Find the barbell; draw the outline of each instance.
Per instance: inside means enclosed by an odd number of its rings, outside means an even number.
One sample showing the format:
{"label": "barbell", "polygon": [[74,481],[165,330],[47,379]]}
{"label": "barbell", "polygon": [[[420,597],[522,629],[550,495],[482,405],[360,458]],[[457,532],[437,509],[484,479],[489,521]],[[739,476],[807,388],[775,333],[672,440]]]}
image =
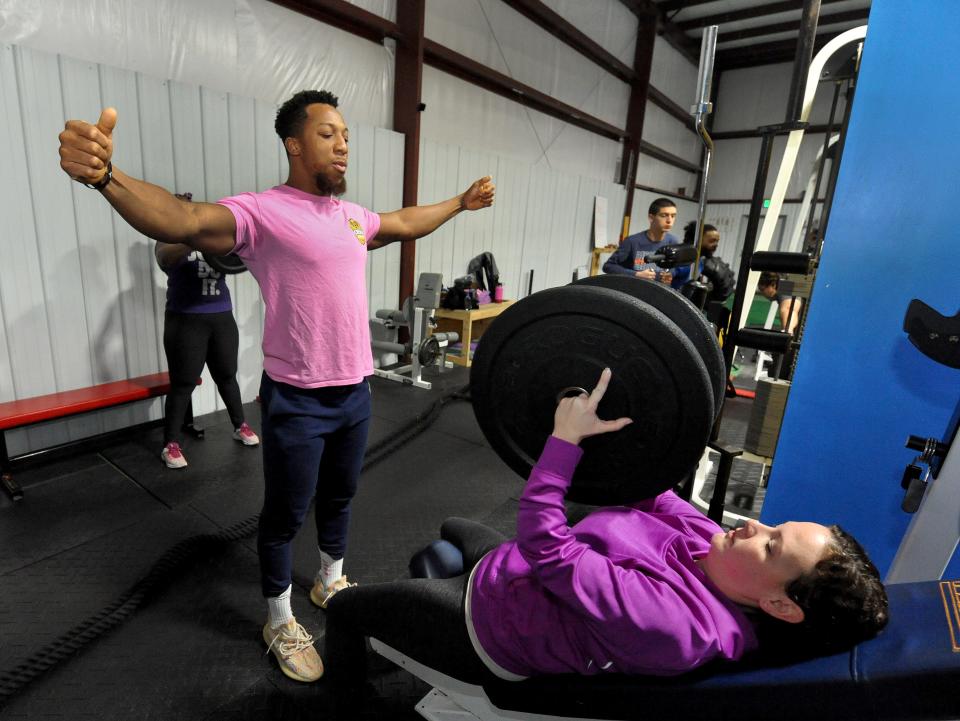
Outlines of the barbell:
{"label": "barbell", "polygon": [[205,262],[218,272],[229,275],[244,273],[247,269],[242,260],[236,255],[231,253],[224,255],[213,255],[205,252],[203,254]]}
{"label": "barbell", "polygon": [[517,473],[526,479],[552,430],[557,400],[572,388],[592,389],[605,366],[612,369],[611,383],[597,410],[604,420],[628,416],[635,421],[620,431],[586,438],[581,445],[584,451],[566,497],[577,502],[601,505],[630,503],[654,496],[676,485],[694,470],[702,454],[724,398],[725,370],[716,335],[700,311],[679,293],[652,281],[608,275],[588,278],[563,287],[540,291],[508,307],[484,333],[472,361],[470,384],[474,411],[481,429],[494,451]]}

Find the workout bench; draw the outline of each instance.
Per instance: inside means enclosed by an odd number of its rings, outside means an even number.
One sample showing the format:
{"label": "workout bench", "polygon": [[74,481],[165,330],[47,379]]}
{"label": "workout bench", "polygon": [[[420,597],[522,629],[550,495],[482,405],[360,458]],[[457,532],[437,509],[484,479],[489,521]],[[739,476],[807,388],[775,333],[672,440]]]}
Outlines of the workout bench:
{"label": "workout bench", "polygon": [[[6,431],[46,421],[61,419],[93,411],[166,395],[170,389],[170,380],[167,371],[93,386],[29,398],[0,403],[0,481],[8,494],[15,501],[23,499],[23,490],[12,477],[13,464],[90,442],[91,438],[72,441],[48,448],[26,452],[11,458],[8,454],[5,436]],[[101,439],[113,433],[96,437]]]}
{"label": "workout bench", "polygon": [[[768,721],[851,721],[884,719],[905,720],[960,719],[960,579],[887,585],[890,622],[878,637],[836,655],[776,667],[716,662],[677,677],[608,675],[586,676],[542,676],[519,682],[502,681],[489,674],[489,681],[479,685],[464,682],[429,667],[372,637],[371,648],[433,687],[417,705],[417,712],[431,721],[566,721],[638,719],[682,721]],[[445,577],[456,572],[456,563],[463,563],[456,548],[444,541],[436,541],[410,562],[413,576]]]}

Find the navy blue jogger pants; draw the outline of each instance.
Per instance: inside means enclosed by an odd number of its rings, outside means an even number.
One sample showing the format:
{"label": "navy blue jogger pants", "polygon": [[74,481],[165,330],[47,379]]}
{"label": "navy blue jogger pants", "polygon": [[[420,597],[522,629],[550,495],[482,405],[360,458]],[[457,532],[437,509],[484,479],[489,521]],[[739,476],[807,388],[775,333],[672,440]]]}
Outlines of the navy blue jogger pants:
{"label": "navy blue jogger pants", "polygon": [[334,559],[342,558],[345,552],[351,501],[356,492],[364,455],[370,419],[370,389],[366,380],[354,385],[303,389],[275,381],[264,373],[261,380],[262,439],[264,474],[264,503],[259,522],[258,543],[262,590],[265,597],[277,597],[291,585],[292,565],[292,541],[306,518],[311,501],[316,497],[315,511],[318,547]]}

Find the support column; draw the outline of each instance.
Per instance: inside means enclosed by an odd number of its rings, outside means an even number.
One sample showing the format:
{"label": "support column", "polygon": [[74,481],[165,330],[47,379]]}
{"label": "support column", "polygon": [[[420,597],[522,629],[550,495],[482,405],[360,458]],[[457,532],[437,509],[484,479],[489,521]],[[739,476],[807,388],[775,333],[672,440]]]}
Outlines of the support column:
{"label": "support column", "polygon": [[628,235],[635,187],[639,151],[649,87],[649,83],[657,25],[657,16],[653,11],[638,16],[638,24],[634,63],[634,78],[632,83],[626,125],[626,133],[621,164],[621,178],[626,190],[626,198],[620,240]]}
{"label": "support column", "polygon": [[802,102],[807,82],[807,76],[812,61],[820,11],[821,0],[804,0],[801,18],[801,26],[799,31],[786,113],[785,122],[789,123],[799,121],[802,108]]}
{"label": "support column", "polygon": [[[404,0],[397,4],[397,23],[400,33],[397,43],[395,65],[393,126],[395,131],[403,133],[405,137],[404,153],[402,207],[416,205],[418,201],[418,186],[420,131],[420,113],[424,108],[421,97],[424,43],[425,0]],[[402,306],[403,301],[414,293],[414,280],[416,240],[402,242],[401,247],[398,307]]]}

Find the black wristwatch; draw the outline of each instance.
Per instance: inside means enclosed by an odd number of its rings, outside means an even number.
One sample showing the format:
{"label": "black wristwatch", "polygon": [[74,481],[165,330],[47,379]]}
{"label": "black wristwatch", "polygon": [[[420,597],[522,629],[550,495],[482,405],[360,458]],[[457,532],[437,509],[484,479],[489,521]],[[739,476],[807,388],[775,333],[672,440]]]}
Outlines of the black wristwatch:
{"label": "black wristwatch", "polygon": [[101,190],[107,186],[112,180],[112,162],[108,162],[106,173],[97,184],[83,183],[86,187],[97,190]]}

